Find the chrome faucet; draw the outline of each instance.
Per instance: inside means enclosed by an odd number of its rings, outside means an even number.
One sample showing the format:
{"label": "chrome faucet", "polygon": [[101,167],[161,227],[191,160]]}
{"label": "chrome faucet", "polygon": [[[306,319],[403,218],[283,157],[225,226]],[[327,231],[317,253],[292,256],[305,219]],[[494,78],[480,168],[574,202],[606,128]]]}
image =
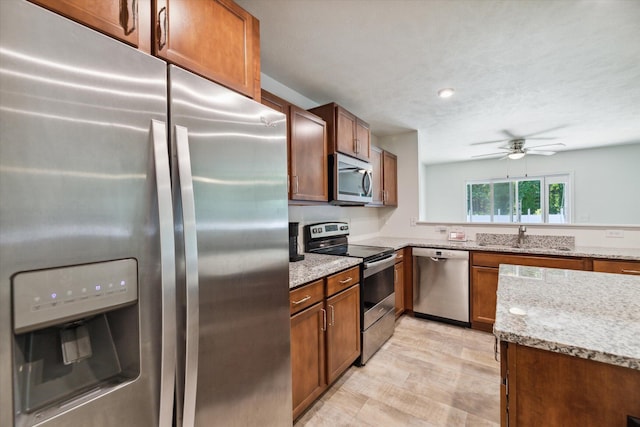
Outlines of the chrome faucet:
{"label": "chrome faucet", "polygon": [[525,241],[525,233],[527,230],[526,226],[524,225],[520,225],[518,229],[518,245],[523,245]]}

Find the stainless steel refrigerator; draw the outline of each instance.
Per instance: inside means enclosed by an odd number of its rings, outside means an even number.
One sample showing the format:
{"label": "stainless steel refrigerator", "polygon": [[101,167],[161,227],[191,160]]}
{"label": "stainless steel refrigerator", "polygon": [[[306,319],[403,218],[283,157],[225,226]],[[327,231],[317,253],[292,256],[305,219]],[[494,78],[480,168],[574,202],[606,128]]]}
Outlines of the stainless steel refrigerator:
{"label": "stainless steel refrigerator", "polygon": [[22,0],[0,0],[0,424],[4,426],[212,426],[291,425],[291,394],[288,293],[288,230],[286,180],[286,136],[284,116],[242,96]]}

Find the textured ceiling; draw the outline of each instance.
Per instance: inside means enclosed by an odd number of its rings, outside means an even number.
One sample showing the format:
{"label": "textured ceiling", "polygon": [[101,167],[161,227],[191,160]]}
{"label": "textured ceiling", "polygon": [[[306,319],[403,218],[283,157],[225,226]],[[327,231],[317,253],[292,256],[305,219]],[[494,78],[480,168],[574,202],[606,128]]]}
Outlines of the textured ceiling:
{"label": "textured ceiling", "polygon": [[[374,134],[382,136],[414,130],[419,130],[422,158],[427,163],[468,160],[474,155],[495,152],[500,143],[471,145],[480,142],[507,138],[505,131],[518,137],[553,129],[540,135],[554,140],[527,141],[528,146],[561,142],[566,150],[613,144],[640,142],[640,0],[569,1],[561,0],[236,0],[239,4],[261,20],[262,72],[320,104],[335,101],[370,123]],[[441,99],[436,96],[438,89],[451,86],[457,90],[453,98]]]}

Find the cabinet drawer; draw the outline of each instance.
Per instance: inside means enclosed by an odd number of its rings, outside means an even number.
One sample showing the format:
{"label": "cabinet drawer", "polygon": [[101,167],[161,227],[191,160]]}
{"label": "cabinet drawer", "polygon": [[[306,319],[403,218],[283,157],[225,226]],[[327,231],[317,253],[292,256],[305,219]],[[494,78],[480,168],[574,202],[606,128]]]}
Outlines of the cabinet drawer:
{"label": "cabinet drawer", "polygon": [[497,267],[501,264],[506,264],[532,266],[552,268],[570,269],[577,270],[590,270],[588,260],[581,258],[559,258],[539,256],[526,256],[503,254],[480,252],[472,252],[472,266]]}
{"label": "cabinet drawer", "polygon": [[345,289],[358,283],[359,283],[360,269],[357,265],[356,267],[349,269],[331,276],[327,277],[327,291],[326,295],[330,296]]}
{"label": "cabinet drawer", "polygon": [[599,272],[603,272],[623,274],[640,275],[640,262],[634,261],[623,261],[601,260],[593,260],[593,271]]}
{"label": "cabinet drawer", "polygon": [[290,313],[293,314],[313,305],[318,302],[322,301],[324,294],[323,280],[321,279],[291,291],[290,292]]}
{"label": "cabinet drawer", "polygon": [[396,264],[403,261],[404,259],[404,249],[395,250],[396,258],[395,262]]}

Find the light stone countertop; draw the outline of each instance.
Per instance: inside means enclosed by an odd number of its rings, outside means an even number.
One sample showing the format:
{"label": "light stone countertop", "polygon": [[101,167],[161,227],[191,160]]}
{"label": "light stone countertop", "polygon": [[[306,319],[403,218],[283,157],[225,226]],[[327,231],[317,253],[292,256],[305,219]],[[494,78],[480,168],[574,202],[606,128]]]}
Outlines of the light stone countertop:
{"label": "light stone countertop", "polygon": [[640,276],[509,265],[500,265],[494,334],[498,339],[527,346],[634,369],[640,370]]}
{"label": "light stone countertop", "polygon": [[304,253],[305,258],[301,261],[289,263],[289,287],[292,289],[304,284],[327,276],[351,267],[361,264],[363,259],[352,257],[315,254],[311,253]]}
{"label": "light stone countertop", "polygon": [[548,248],[532,248],[528,247],[518,248],[496,245],[483,246],[474,241],[460,242],[451,242],[444,240],[413,238],[383,237],[377,237],[360,241],[354,241],[349,243],[367,245],[393,247],[397,250],[408,246],[463,250],[474,251],[483,251],[538,255],[551,255],[573,257],[586,257],[607,259],[628,260],[640,260],[640,248],[615,248],[593,247],[577,247],[571,250],[563,250]]}

